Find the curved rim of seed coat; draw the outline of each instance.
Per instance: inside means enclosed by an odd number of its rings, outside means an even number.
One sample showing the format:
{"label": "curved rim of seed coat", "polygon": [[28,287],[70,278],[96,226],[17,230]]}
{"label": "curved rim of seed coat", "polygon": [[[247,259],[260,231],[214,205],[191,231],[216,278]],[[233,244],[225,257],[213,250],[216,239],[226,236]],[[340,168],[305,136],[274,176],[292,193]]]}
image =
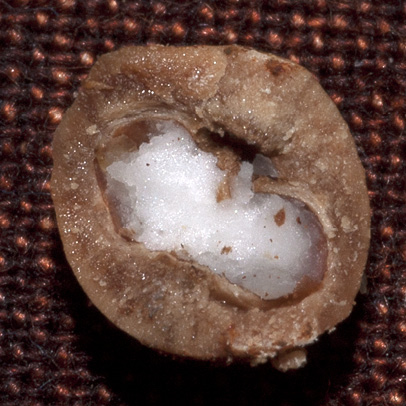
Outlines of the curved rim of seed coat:
{"label": "curved rim of seed coat", "polygon": [[[54,167],[51,184],[58,224],[67,259],[83,288],[97,307],[119,327],[146,345],[165,352],[202,359],[229,358],[248,358],[254,362],[261,362],[310,343],[348,316],[359,288],[368,253],[370,234],[370,213],[364,173],[350,131],[334,104],[309,72],[296,64],[273,55],[238,46],[217,46],[167,47],[154,45],[143,47],[127,47],[101,57],[92,69],[72,107],[68,110],[56,132],[53,145]],[[255,192],[275,193],[303,201],[317,216],[326,237],[328,249],[327,268],[322,284],[306,297],[273,306],[261,306],[255,296],[231,284],[202,267],[178,259],[169,253],[149,252],[142,245],[126,240],[116,232],[97,177],[95,161],[97,148],[108,142],[115,130],[129,122],[148,118],[176,120],[193,133],[203,128],[216,132],[226,131],[258,147],[260,153],[270,157],[279,174],[278,180],[262,177],[253,182]]]}

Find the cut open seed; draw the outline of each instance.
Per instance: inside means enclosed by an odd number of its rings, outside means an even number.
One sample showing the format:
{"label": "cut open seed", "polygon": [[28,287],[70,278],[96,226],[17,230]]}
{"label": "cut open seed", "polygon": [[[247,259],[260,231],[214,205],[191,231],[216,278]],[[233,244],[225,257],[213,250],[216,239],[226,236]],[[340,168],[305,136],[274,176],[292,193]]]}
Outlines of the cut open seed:
{"label": "cut open seed", "polygon": [[350,313],[359,288],[368,252],[370,233],[369,205],[364,172],[349,130],[334,104],[309,72],[290,61],[239,46],[153,47],[127,47],[102,57],[91,71],[72,107],[68,110],[55,134],[53,147],[54,167],[51,183],[58,224],[66,256],[81,285],[97,307],[119,327],[144,344],[164,352],[200,359],[246,359],[255,364],[271,359],[279,369],[297,368],[305,362],[305,346],[315,341],[320,334],[331,330]]}

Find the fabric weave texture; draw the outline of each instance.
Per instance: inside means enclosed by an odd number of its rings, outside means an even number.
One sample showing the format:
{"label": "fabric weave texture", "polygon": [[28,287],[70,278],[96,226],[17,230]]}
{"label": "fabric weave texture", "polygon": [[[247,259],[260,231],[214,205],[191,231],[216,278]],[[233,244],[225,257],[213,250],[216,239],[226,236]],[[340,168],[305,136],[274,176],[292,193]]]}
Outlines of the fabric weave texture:
{"label": "fabric weave texture", "polygon": [[[406,12],[406,3],[401,1],[301,0],[146,1],[92,0],[0,0],[0,404],[5,406],[80,405],[162,405],[171,403],[201,405],[221,404],[226,405],[406,405]],[[174,360],[143,347],[111,325],[89,302],[76,281],[65,259],[56,224],[49,184],[52,167],[52,136],[65,111],[72,103],[76,92],[99,55],[127,45],[148,43],[175,44],[243,44],[289,58],[307,68],[318,78],[349,124],[362,162],[366,170],[372,217],[372,242],[366,271],[367,289],[357,297],[357,305],[351,317],[309,349],[309,362],[306,368],[283,374],[266,365],[255,368],[242,364],[228,366],[185,360]]]}

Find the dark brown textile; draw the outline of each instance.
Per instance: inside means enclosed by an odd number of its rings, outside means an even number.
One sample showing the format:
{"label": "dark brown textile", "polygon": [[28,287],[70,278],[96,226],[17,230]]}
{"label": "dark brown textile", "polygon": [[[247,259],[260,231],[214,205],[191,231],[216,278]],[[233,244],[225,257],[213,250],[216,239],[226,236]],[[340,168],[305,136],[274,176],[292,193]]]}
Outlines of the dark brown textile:
{"label": "dark brown textile", "polygon": [[[406,4],[398,0],[373,1],[281,0],[272,1],[238,0],[221,1],[17,0],[0,0],[0,405],[164,405],[172,403],[194,405],[406,405],[406,397]],[[311,70],[335,102],[350,126],[366,171],[372,209],[372,242],[367,270],[367,293],[358,297],[354,314],[334,332],[321,338],[309,351],[309,366],[298,371],[282,374],[265,365],[254,368],[244,365],[227,366],[173,359],[144,348],[115,328],[88,302],[66,262],[56,227],[49,186],[52,163],[51,137],[63,114],[75,98],[75,92],[99,55],[127,44],[143,44],[152,42],[171,44],[245,44],[290,58]]]}

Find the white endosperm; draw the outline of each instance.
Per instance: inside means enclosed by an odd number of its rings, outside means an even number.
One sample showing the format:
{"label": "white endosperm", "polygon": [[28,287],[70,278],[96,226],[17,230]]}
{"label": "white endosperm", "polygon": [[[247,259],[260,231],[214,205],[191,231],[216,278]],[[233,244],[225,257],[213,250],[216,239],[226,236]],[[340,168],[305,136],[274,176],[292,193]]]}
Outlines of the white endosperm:
{"label": "white endosperm", "polygon": [[134,230],[136,241],[144,243],[149,250],[174,251],[182,258],[188,258],[208,267],[214,272],[225,277],[231,282],[249,290],[264,299],[275,299],[292,293],[305,275],[311,280],[320,280],[320,266],[314,265],[320,261],[318,243],[321,233],[315,223],[315,216],[301,204],[275,195],[255,193],[251,190],[253,174],[257,167],[261,176],[266,169],[275,177],[276,172],[267,158],[258,155],[253,164],[249,162],[242,162],[240,172],[232,181],[231,198],[217,202],[217,192],[226,175],[217,165],[217,159],[213,154],[200,150],[186,129],[169,121],[161,120],[156,126],[156,132],[150,135],[150,142],[141,144],[138,150],[124,154],[121,160],[113,163],[107,167],[108,193],[120,201],[118,208],[124,227]]}

